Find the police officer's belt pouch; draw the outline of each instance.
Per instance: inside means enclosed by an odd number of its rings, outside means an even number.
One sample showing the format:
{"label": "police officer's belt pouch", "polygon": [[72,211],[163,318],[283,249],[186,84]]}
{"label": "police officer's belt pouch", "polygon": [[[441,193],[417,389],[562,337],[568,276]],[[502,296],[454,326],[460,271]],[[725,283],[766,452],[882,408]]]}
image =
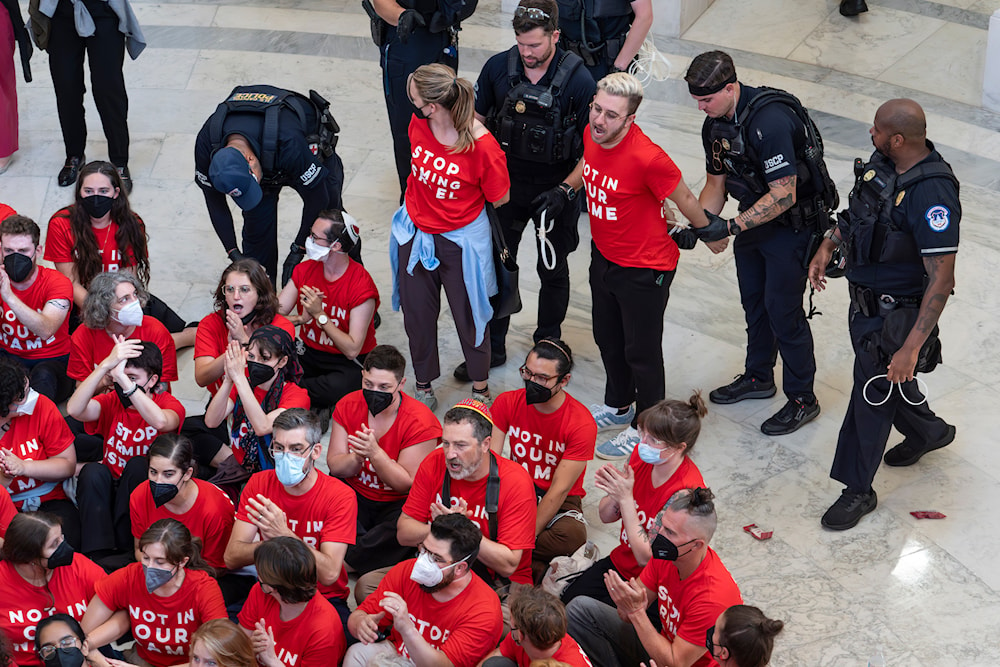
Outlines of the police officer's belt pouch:
{"label": "police officer's belt pouch", "polygon": [[494,319],[501,319],[521,311],[522,305],[518,285],[518,278],[519,270],[516,260],[511,253],[504,238],[497,213],[492,204],[487,203],[486,207],[492,233],[494,261],[498,291],[496,295],[491,298]]}
{"label": "police officer's belt pouch", "polygon": [[[872,335],[871,342],[875,353],[879,358],[880,365],[884,367],[888,366],[893,354],[900,349],[916,322],[919,314],[919,308],[913,307],[898,307],[885,314],[881,331],[876,332]],[[942,360],[942,347],[939,335],[939,329],[936,325],[920,349],[915,369],[915,373],[928,373],[934,370]]]}
{"label": "police officer's belt pouch", "polygon": [[362,0],[361,5],[370,18],[370,24],[372,40],[377,47],[382,47],[386,41],[388,29],[388,23],[377,14],[370,0]]}

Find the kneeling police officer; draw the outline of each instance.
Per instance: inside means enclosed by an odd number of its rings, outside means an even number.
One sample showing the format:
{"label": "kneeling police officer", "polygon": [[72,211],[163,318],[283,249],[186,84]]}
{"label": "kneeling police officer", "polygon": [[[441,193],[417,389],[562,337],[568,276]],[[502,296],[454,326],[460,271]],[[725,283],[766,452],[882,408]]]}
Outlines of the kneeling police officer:
{"label": "kneeling police officer", "polygon": [[[319,212],[325,209],[342,209],[343,165],[335,150],[339,128],[329,110],[329,103],[313,90],[308,96],[267,85],[237,86],[200,129],[195,144],[195,180],[203,192],[213,226],[229,257],[233,261],[245,256],[258,260],[273,279],[277,279],[277,207],[281,187],[290,186],[303,200],[301,223],[283,269],[282,284],[286,281],[295,265],[304,257],[304,242]],[[232,216],[225,196],[230,196],[243,211],[243,250],[237,244]]]}

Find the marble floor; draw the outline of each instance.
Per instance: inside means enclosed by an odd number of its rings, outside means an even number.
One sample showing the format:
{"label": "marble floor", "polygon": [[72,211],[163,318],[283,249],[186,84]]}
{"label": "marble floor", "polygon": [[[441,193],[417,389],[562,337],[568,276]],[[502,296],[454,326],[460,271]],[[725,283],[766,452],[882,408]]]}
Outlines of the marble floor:
{"label": "marble floor", "polygon": [[[847,296],[842,281],[814,299],[823,315],[813,320],[822,416],[798,433],[776,439],[761,435],[758,424],[780,407],[783,398],[712,407],[693,456],[718,497],[720,528],[713,543],[751,603],[786,621],[772,664],[857,666],[881,649],[889,666],[1000,665],[1000,574],[995,560],[1000,544],[1000,455],[993,450],[1000,391],[1000,354],[991,342],[1000,336],[1000,298],[987,279],[1000,261],[1000,243],[986,229],[1000,205],[1000,116],[979,107],[988,19],[998,0],[869,0],[870,13],[849,21],[838,14],[836,0],[719,0],[680,38],[656,37],[675,77],[649,86],[637,122],[669,151],[696,192],[705,178],[698,134],[702,118],[678,77],[700,51],[722,47],[735,57],[741,81],[787,88],[811,108],[826,140],[829,167],[845,195],[852,181],[851,161],[871,151],[867,130],[876,108],[889,97],[915,97],[928,112],[929,135],[962,180],[963,242],[958,262],[958,285],[941,322],[945,364],[926,380],[935,409],[959,428],[956,442],[910,468],[882,470],[874,483],[882,504],[853,530],[841,534],[822,530],[818,518],[841,491],[828,472],[850,385],[851,354],[846,331]],[[152,289],[190,320],[209,311],[212,290],[226,262],[192,178],[194,133],[234,85],[259,82],[324,93],[343,129],[339,147],[347,168],[345,203],[362,224],[367,264],[386,299],[390,292],[387,253],[388,221],[397,199],[376,51],[369,39],[367,20],[356,0],[133,0],[150,47],[125,69],[131,104],[133,204],[147,222],[152,246]],[[669,396],[680,398],[727,382],[742,369],[744,332],[731,251],[715,257],[702,246],[683,255],[666,316],[665,348]],[[0,179],[0,200],[44,224],[72,195],[54,182],[63,154],[45,53],[35,53],[33,84],[20,84],[21,148],[15,164]],[[587,404],[603,399],[603,372],[591,332],[586,251],[571,256],[574,294],[563,335],[578,356],[570,392]],[[509,18],[494,2],[483,2],[462,33],[462,75],[474,79],[487,56],[514,43]],[[525,308],[512,322],[508,363],[490,377],[494,392],[517,387],[519,361],[529,346],[538,278],[523,271]],[[182,352],[177,392],[192,411],[204,404],[205,393],[194,385],[191,351]],[[592,533],[605,553],[615,542],[615,529],[600,525],[595,508],[600,494],[592,491],[585,503]],[[383,305],[379,341],[405,346],[401,316]],[[444,368],[461,360],[447,311],[441,323]],[[297,197],[288,194],[280,205],[283,246],[297,226]],[[88,102],[91,136],[86,155],[96,159],[107,152],[95,108]],[[443,407],[469,391],[448,376],[436,383]],[[772,540],[757,543],[740,528],[751,521],[775,530]],[[917,521],[908,512],[930,508],[947,514],[944,521]],[[522,248],[522,267],[534,266],[533,248]],[[585,249],[590,232],[584,218],[580,229]]]}

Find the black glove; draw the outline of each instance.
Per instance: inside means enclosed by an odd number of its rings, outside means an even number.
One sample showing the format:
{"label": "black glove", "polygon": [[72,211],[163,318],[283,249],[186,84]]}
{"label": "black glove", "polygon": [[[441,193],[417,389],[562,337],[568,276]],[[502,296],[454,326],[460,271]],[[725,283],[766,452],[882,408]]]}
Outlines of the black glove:
{"label": "black glove", "polygon": [[227,252],[228,257],[231,262],[235,262],[247,258],[237,247]]}
{"label": "black glove", "polygon": [[406,44],[410,36],[417,27],[426,27],[426,22],[422,15],[414,9],[406,9],[400,16],[397,22],[397,34],[402,44]]}
{"label": "black glove", "polygon": [[730,235],[729,225],[727,221],[718,215],[705,211],[706,216],[709,220],[709,225],[701,228],[692,228],[699,240],[707,243],[717,241],[726,238]]}
{"label": "black glove", "polygon": [[568,202],[568,198],[566,193],[563,188],[557,186],[540,194],[531,201],[530,205],[535,207],[534,216],[539,219],[544,211],[549,221],[558,216]]}
{"label": "black glove", "polygon": [[679,248],[685,250],[691,250],[696,246],[698,239],[697,233],[690,228],[681,228],[672,234],[672,237]]}
{"label": "black glove", "polygon": [[440,11],[436,11],[431,17],[428,29],[430,32],[435,34],[443,32],[452,26],[455,22],[444,13]]}
{"label": "black glove", "polygon": [[294,268],[301,262],[305,255],[304,247],[298,245],[293,243],[289,254],[286,258],[283,264],[281,285],[284,286],[291,278]]}

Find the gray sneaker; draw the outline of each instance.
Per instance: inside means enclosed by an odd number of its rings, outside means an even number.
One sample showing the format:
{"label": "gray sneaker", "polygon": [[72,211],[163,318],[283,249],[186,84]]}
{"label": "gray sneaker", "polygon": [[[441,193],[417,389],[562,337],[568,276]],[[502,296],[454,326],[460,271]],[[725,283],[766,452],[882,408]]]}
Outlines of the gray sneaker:
{"label": "gray sneaker", "polygon": [[414,398],[427,406],[432,412],[435,411],[438,405],[438,401],[432,388],[425,389],[415,388],[414,391]]}

